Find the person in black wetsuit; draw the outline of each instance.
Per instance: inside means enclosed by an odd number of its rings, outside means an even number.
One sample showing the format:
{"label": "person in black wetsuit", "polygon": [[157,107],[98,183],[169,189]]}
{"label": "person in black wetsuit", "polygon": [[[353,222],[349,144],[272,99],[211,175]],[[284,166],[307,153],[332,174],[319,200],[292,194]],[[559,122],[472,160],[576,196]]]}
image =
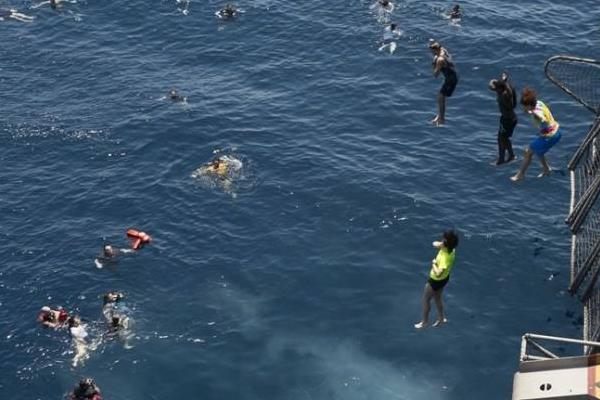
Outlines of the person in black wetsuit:
{"label": "person in black wetsuit", "polygon": [[437,97],[438,105],[438,113],[435,118],[431,121],[434,125],[438,126],[445,123],[446,98],[452,95],[458,82],[458,75],[450,53],[436,41],[430,41],[429,47],[434,55],[433,64],[433,71],[434,77],[438,77],[441,72],[444,76],[444,82]]}
{"label": "person in black wetsuit", "polygon": [[[508,81],[508,75],[503,72],[500,79],[494,79],[489,82],[489,89],[496,92],[498,105],[501,113],[499,128],[497,139],[498,143],[498,158],[494,165],[500,165],[515,160],[512,144],[510,139],[517,124],[517,117],[514,111],[517,104],[517,97],[514,88]],[[508,151],[508,159],[505,160],[506,151]]]}

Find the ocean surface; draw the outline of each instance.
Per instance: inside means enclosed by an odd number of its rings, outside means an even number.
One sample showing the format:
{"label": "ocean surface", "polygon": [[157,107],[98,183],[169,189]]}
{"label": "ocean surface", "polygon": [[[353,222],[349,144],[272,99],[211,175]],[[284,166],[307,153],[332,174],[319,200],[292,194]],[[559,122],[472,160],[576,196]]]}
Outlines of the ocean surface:
{"label": "ocean surface", "polygon": [[[594,57],[599,39],[597,1],[462,1],[464,16],[459,27],[440,16],[452,2],[398,1],[391,18],[404,32],[393,55],[378,51],[384,26],[365,1],[315,1],[239,0],[244,13],[229,23],[214,17],[223,2],[192,0],[187,7],[174,1],[81,1],[66,4],[57,10],[20,0],[0,1],[1,8],[15,8],[36,18],[32,23],[0,20],[0,235],[0,399],[63,399],[81,377],[93,376],[107,400],[229,399],[450,400],[509,398],[523,332],[582,337],[581,306],[567,294],[570,236],[564,223],[570,195],[566,164],[588,129],[593,116],[543,77],[544,60],[558,53]],[[518,165],[495,167],[498,107],[486,83],[507,69],[516,87],[534,86],[562,126],[563,140],[547,154],[557,172],[547,179],[534,178],[541,169],[535,160],[524,182],[509,182]],[[451,281],[444,291],[449,324],[417,332],[412,325],[420,320],[422,291],[435,250],[431,246],[445,228],[456,228],[461,236]],[[62,306],[85,319],[95,348],[83,365],[72,367],[73,348],[67,331],[44,330],[34,320],[42,305]],[[428,122],[436,113],[435,96],[442,82],[432,77],[428,38],[438,39],[452,52],[461,80],[448,105],[446,127],[434,128]],[[110,289],[124,291],[133,324],[132,348],[105,336],[101,296]],[[151,234],[152,244],[99,270],[94,264],[104,242],[127,248],[126,230],[132,226]],[[241,159],[243,168],[228,184],[195,176],[194,171],[220,154]],[[518,155],[537,132],[521,112],[513,142]],[[187,103],[174,103],[164,98],[173,87],[187,97]]]}

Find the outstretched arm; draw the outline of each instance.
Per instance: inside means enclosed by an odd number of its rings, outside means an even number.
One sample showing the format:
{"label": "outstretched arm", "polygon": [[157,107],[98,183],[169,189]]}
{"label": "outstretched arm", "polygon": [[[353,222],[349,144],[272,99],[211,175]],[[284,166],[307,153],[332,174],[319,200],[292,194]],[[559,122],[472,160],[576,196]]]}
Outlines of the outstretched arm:
{"label": "outstretched arm", "polygon": [[50,1],[42,1],[42,2],[35,5],[31,6],[32,9],[38,8],[46,4],[50,4]]}

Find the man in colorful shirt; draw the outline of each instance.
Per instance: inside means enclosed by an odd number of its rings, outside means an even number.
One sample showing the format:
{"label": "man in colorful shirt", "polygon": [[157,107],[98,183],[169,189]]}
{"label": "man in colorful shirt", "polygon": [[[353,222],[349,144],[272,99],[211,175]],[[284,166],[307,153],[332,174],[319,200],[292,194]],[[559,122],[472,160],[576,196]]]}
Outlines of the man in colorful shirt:
{"label": "man in colorful shirt", "polygon": [[545,153],[557,143],[560,141],[561,135],[559,131],[559,124],[554,119],[548,107],[542,101],[538,100],[536,92],[530,88],[525,88],[522,93],[521,102],[526,113],[531,115],[533,123],[539,127],[540,131],[538,137],[531,141],[527,149],[525,150],[524,159],[520,169],[515,175],[511,177],[511,181],[518,181],[524,178],[524,176],[531,162],[534,153],[539,157],[543,170],[538,176],[540,178],[550,174],[551,169],[546,160]]}

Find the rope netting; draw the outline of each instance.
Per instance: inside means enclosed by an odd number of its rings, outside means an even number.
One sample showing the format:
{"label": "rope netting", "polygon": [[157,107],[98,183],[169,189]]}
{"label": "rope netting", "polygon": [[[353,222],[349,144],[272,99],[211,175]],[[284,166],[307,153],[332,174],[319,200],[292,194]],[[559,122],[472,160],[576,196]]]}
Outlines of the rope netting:
{"label": "rope netting", "polygon": [[597,113],[600,108],[600,61],[568,56],[554,56],[547,60],[545,66],[546,77],[594,113]]}

